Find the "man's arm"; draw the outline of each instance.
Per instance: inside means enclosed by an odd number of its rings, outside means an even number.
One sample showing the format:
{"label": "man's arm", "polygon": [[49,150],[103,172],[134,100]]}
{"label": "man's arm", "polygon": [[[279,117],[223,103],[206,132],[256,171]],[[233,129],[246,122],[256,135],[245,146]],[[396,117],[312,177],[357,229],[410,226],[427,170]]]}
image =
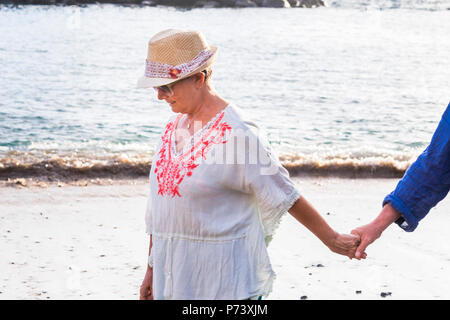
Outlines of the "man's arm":
{"label": "man's arm", "polygon": [[395,221],[400,227],[409,232],[414,231],[420,220],[424,218],[434,206],[444,198],[448,194],[450,187],[450,104],[449,104],[435,132],[429,145],[413,164],[409,168],[393,192],[386,196],[383,202],[383,206],[389,203],[401,216]]}
{"label": "man's arm", "polygon": [[447,195],[450,189],[450,104],[449,104],[436,130],[428,147],[408,169],[394,191],[384,198],[382,210],[377,218],[368,224],[355,229],[350,233],[361,236],[361,242],[355,253],[355,259],[366,258],[365,250],[367,246],[380,237],[382,232],[391,224],[395,222],[406,231],[413,231],[417,226],[419,221],[424,218],[433,207]]}

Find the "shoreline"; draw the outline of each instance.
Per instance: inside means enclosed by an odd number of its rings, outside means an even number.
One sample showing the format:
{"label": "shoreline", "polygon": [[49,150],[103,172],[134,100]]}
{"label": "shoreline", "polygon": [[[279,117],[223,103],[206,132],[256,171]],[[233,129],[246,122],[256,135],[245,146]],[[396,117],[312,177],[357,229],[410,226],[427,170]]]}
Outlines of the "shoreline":
{"label": "shoreline", "polygon": [[152,7],[159,6],[164,6],[180,8],[255,8],[259,7],[270,8],[315,8],[327,5],[321,0],[116,0],[101,0],[97,1],[93,0],[12,0],[0,0],[0,4],[16,6],[27,5],[39,5],[72,6],[74,5],[83,7],[89,5],[110,4],[126,6],[137,6],[144,7],[148,6]]}
{"label": "shoreline", "polygon": [[[123,163],[117,162],[81,166],[72,164],[62,164],[58,161],[42,161],[37,163],[0,163],[0,186],[6,185],[17,184],[24,186],[38,183],[54,185],[63,184],[77,184],[84,181],[89,182],[97,181],[96,184],[101,184],[106,181],[114,181],[144,179],[149,177],[151,162],[141,162],[131,163],[127,161]],[[404,163],[399,163],[389,158],[374,163],[366,160],[351,159],[343,160],[338,159],[326,161],[320,160],[280,161],[291,177],[321,178],[378,179],[402,178],[408,166]]]}
{"label": "shoreline", "polygon": [[[59,176],[51,175],[47,176],[39,175],[3,177],[0,174],[0,188],[8,187],[19,188],[39,187],[40,188],[57,187],[74,186],[85,187],[89,185],[94,185],[98,186],[107,185],[124,185],[148,182],[149,170],[146,173],[138,175],[128,175],[124,174],[116,175],[101,175],[100,177],[96,175],[90,176],[91,175]],[[381,179],[379,180],[400,179],[403,177],[405,171],[401,170],[382,169],[377,171],[372,168],[361,169],[349,167],[342,170],[340,169],[335,171],[321,170],[302,171],[297,169],[286,168],[289,174],[292,179],[331,179],[354,180],[362,180]]]}
{"label": "shoreline", "polygon": [[44,177],[39,178],[33,177],[35,178],[17,178],[4,180],[0,180],[0,188],[13,188],[18,189],[31,188],[29,189],[49,188],[58,187],[56,188],[71,187],[103,186],[137,185],[144,184],[148,184],[148,177],[126,178],[115,179],[105,178],[86,179],[68,180],[52,180],[50,181]]}
{"label": "shoreline", "polygon": [[[59,187],[76,186],[80,187],[93,186],[124,185],[148,183],[148,173],[144,175],[134,176],[119,176],[85,177],[81,176],[68,178],[43,176],[0,178],[0,188],[40,188]],[[291,179],[305,179],[309,180],[318,179],[363,180],[384,180],[399,179],[403,177],[404,171],[398,173],[387,171],[375,177],[370,171],[359,172],[351,169],[347,172],[317,172],[299,173],[294,171],[294,174],[288,169]]]}
{"label": "shoreline", "polygon": [[[46,188],[32,187],[0,188],[0,234],[2,238],[3,258],[0,262],[0,299],[138,299],[138,291],[145,272],[148,238],[145,232],[144,216],[148,192],[148,182],[144,178],[107,185],[67,186],[60,188],[52,185]],[[422,220],[414,233],[406,233],[395,225],[389,227],[378,240],[367,249],[368,259],[360,261],[337,255],[328,250],[317,238],[288,214],[284,216],[268,249],[273,269],[277,276],[269,300],[288,299],[296,300],[305,297],[312,300],[341,299],[450,299],[450,280],[447,275],[450,268],[449,236],[443,226],[450,224],[450,203],[447,199],[434,208],[428,217]],[[396,186],[397,179],[295,178],[294,181],[301,192],[335,230],[345,233],[372,220],[380,211],[382,198]]]}

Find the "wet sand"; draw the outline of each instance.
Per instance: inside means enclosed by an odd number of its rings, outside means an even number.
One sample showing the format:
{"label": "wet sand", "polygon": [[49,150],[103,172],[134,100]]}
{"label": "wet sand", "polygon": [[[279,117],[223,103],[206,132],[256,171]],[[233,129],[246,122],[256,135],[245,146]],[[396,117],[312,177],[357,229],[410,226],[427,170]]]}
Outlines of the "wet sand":
{"label": "wet sand", "polygon": [[[0,230],[2,258],[0,262],[0,299],[137,299],[139,286],[145,274],[148,237],[145,233],[144,217],[148,188],[146,178],[133,181],[84,181],[74,185],[57,183],[44,185],[26,183],[3,183],[0,189]],[[269,248],[272,265],[277,275],[272,292],[267,299],[450,299],[450,236],[445,228],[450,225],[450,200],[446,199],[437,206],[413,233],[406,233],[395,225],[387,229],[381,238],[367,250],[368,258],[364,261],[352,260],[332,253],[313,235],[288,214],[283,219]],[[383,197],[395,187],[397,179],[294,178],[301,192],[321,213],[334,228],[341,232],[350,232],[352,228],[368,222],[378,214]]]}

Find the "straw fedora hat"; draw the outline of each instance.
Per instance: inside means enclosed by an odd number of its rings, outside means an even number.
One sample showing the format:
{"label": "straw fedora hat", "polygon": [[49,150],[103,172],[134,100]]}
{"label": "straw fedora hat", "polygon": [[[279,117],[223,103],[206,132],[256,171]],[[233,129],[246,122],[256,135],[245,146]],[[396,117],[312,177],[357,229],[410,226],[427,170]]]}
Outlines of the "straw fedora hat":
{"label": "straw fedora hat", "polygon": [[155,35],[149,40],[148,47],[148,56],[147,56],[144,76],[138,79],[137,88],[146,88],[166,85],[202,71],[211,65],[215,60],[217,54],[218,48],[214,46],[209,46],[201,33],[196,31],[188,31],[172,29],[168,29],[160,32]]}

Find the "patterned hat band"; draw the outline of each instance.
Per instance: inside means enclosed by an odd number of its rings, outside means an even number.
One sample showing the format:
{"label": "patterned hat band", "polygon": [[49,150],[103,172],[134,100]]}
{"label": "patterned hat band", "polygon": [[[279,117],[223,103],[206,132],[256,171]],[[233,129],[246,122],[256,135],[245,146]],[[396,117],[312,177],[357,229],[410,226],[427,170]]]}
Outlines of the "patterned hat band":
{"label": "patterned hat band", "polygon": [[212,50],[206,49],[199,53],[196,57],[189,62],[174,66],[169,64],[154,62],[146,60],[145,76],[151,78],[162,78],[177,79],[182,77],[187,74],[191,73],[204,64],[214,53]]}

